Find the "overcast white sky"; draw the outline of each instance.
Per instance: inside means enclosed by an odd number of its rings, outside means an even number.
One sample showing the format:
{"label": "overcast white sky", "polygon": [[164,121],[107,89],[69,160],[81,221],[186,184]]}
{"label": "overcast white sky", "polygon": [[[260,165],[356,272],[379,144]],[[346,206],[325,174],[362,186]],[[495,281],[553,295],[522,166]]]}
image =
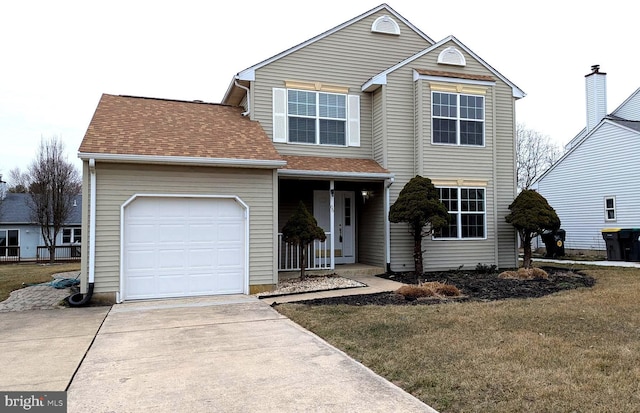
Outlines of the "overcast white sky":
{"label": "overcast white sky", "polygon": [[[381,4],[373,0],[325,0],[321,2],[281,1],[123,1],[15,0],[0,4],[0,171],[6,180],[11,169],[18,167],[24,170],[33,158],[41,137],[59,136],[64,141],[71,160],[81,167],[77,157],[77,150],[102,93],[217,102],[221,100],[234,74],[246,68],[338,25]],[[539,0],[534,2],[458,0],[454,2],[422,0],[389,0],[389,5],[435,41],[453,35],[528,94],[516,104],[517,120],[564,145],[585,126],[584,77],[595,63],[607,74],[608,112],[612,111],[640,86],[637,19],[640,4],[626,0],[566,2],[555,0]]]}

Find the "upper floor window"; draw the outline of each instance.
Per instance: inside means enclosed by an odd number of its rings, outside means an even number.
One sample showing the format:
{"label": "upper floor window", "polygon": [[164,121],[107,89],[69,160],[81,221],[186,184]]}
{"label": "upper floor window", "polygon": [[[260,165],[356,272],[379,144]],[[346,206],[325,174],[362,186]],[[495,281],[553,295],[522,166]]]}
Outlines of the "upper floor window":
{"label": "upper floor window", "polygon": [[288,136],[289,142],[333,145],[346,145],[346,95],[296,90],[288,90]]}
{"label": "upper floor window", "polygon": [[605,221],[615,221],[616,219],[616,208],[615,197],[611,196],[610,197],[606,197],[605,196],[604,201]]}
{"label": "upper floor window", "polygon": [[359,103],[359,96],[342,93],[337,93],[309,90],[273,88],[273,138],[274,142],[345,146],[360,146]]}
{"label": "upper floor window", "polygon": [[484,146],[484,96],[437,92],[432,92],[432,142],[438,144]]}
{"label": "upper floor window", "polygon": [[449,224],[436,234],[434,238],[459,239],[466,239],[471,238],[482,239],[486,238],[486,229],[485,231],[486,215],[485,188],[456,188],[444,187],[438,189],[440,199],[448,209],[450,218]]}

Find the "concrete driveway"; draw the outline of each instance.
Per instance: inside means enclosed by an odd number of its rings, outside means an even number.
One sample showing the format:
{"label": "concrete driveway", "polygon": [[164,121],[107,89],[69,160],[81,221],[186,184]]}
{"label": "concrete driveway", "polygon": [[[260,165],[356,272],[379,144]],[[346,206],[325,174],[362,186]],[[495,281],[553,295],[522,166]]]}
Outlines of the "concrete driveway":
{"label": "concrete driveway", "polygon": [[68,389],[69,412],[302,412],[436,412],[431,408],[366,368],[323,340],[280,315],[265,303],[247,295],[127,303],[113,306]]}
{"label": "concrete driveway", "polygon": [[80,309],[37,310],[4,312],[0,313],[0,391],[65,391],[92,342],[110,307],[92,307]]}

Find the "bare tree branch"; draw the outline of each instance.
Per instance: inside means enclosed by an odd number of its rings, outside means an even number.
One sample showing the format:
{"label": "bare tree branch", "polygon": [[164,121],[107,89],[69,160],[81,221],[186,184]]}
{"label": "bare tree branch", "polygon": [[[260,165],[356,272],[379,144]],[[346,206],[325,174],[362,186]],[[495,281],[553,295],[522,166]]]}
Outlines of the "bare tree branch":
{"label": "bare tree branch", "polygon": [[42,139],[37,155],[28,168],[28,182],[26,182],[30,196],[31,219],[40,226],[43,239],[49,250],[51,263],[55,258],[56,238],[72,212],[74,197],[80,193],[81,187],[81,181],[79,173],[72,164],[67,161],[64,152],[64,143],[55,136],[47,140]]}
{"label": "bare tree branch", "polygon": [[517,184],[519,189],[523,190],[529,188],[531,184],[559,159],[562,154],[560,147],[555,143],[551,141],[549,136],[528,128],[523,124],[519,123],[516,130],[517,158]]}

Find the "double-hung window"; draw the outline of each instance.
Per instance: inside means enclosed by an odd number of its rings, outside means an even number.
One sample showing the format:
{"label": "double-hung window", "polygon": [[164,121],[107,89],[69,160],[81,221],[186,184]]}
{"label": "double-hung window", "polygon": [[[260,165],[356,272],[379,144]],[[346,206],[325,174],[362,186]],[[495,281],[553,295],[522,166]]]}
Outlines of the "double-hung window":
{"label": "double-hung window", "polygon": [[615,197],[611,196],[604,198],[605,221],[615,221],[616,219],[616,212]]}
{"label": "double-hung window", "polygon": [[65,244],[77,243],[81,243],[81,228],[65,228],[63,229],[62,238],[62,242]]}
{"label": "double-hung window", "polygon": [[349,146],[360,146],[360,135],[359,114],[360,110],[359,95],[350,95],[345,93],[329,92],[312,90],[273,88],[273,142],[318,145]]}
{"label": "double-hung window", "polygon": [[486,212],[485,189],[481,188],[471,188],[443,187],[438,189],[440,199],[448,209],[449,213],[449,224],[440,230],[435,236],[435,238],[444,239],[482,239],[486,238]]}
{"label": "double-hung window", "polygon": [[346,95],[310,91],[294,90],[288,90],[287,96],[288,100],[288,142],[346,146],[347,117],[346,110]]}
{"label": "double-hung window", "polygon": [[484,146],[484,96],[438,92],[432,92],[432,143],[439,144],[479,146]]}

